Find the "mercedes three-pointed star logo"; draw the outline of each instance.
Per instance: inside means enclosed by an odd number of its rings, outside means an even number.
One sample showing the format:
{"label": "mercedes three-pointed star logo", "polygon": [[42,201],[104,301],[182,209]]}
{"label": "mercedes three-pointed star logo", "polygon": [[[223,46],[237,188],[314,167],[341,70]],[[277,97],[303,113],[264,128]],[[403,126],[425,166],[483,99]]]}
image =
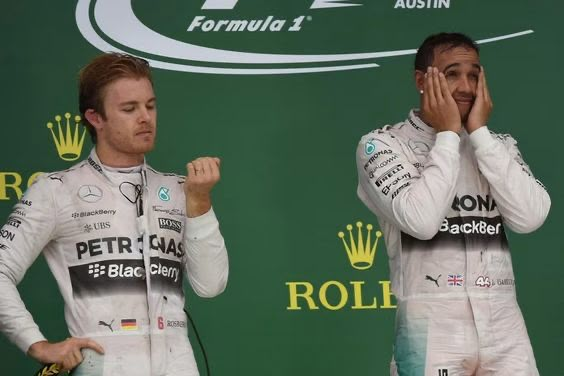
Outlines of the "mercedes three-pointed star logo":
{"label": "mercedes three-pointed star logo", "polygon": [[93,203],[97,202],[102,198],[103,194],[102,190],[98,187],[93,185],[84,185],[79,188],[78,193],[78,197],[82,200],[89,203]]}

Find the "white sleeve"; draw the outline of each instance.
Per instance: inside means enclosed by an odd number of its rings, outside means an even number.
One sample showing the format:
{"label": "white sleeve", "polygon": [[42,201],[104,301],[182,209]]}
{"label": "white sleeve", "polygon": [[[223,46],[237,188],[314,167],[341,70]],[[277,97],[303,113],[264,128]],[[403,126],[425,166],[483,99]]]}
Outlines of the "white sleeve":
{"label": "white sleeve", "polygon": [[189,281],[196,294],[202,297],[213,297],[218,295],[223,292],[226,286],[228,277],[228,256],[224,240],[219,229],[219,223],[212,208],[206,213],[200,216],[193,218],[186,218],[186,228],[184,234],[184,240],[186,247],[186,254],[185,265]]}
{"label": "white sleeve", "polygon": [[1,230],[0,251],[0,329],[8,338],[12,342],[18,346],[22,351],[26,352],[32,344],[45,339],[23,302],[16,286],[23,279],[24,275],[48,242],[52,235],[56,226],[56,211],[53,199],[49,191],[47,177],[40,177],[27,191],[21,201],[15,205],[14,210]]}
{"label": "white sleeve", "polygon": [[[421,172],[408,160],[398,143],[390,135],[383,133],[372,133],[363,137],[357,149],[357,166],[359,178],[358,194],[361,199],[376,215],[397,227],[402,231],[416,238],[424,240],[432,238],[438,231],[441,223],[446,215],[454,198],[460,162],[459,148],[460,138],[455,132],[445,131],[437,134],[435,143],[430,152]],[[372,143],[373,147],[366,143]]]}
{"label": "white sleeve", "polygon": [[535,179],[527,165],[523,160],[517,147],[517,143],[510,135],[500,135],[496,138],[489,131],[487,127],[482,127],[470,134],[471,143],[475,149],[475,153],[480,171],[488,181],[492,195],[503,218],[504,222],[514,231],[520,233],[526,233],[534,231],[542,225],[548,214],[551,204],[550,198],[542,183]]}

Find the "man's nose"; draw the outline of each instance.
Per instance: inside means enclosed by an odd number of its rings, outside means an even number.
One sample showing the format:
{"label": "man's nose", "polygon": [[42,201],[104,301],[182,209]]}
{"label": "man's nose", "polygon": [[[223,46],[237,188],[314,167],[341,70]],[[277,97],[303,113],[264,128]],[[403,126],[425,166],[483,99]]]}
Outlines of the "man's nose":
{"label": "man's nose", "polygon": [[460,78],[457,89],[458,89],[458,91],[466,93],[472,93],[473,95],[474,88],[471,81],[468,79],[469,78],[464,76]]}
{"label": "man's nose", "polygon": [[141,122],[146,122],[150,121],[150,116],[148,108],[142,107],[140,111],[139,120]]}

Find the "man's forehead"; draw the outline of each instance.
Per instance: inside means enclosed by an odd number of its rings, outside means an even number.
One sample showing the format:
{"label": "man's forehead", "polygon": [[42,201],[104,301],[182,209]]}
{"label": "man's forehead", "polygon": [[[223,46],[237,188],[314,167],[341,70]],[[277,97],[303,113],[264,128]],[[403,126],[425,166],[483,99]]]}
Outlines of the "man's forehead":
{"label": "man's forehead", "polygon": [[464,46],[458,46],[454,47],[447,45],[437,46],[434,52],[433,66],[439,66],[446,67],[454,64],[461,65],[469,65],[479,67],[480,63],[478,53],[474,49]]}
{"label": "man's forehead", "polygon": [[104,89],[105,99],[108,100],[118,102],[145,101],[154,97],[154,93],[150,81],[145,78],[130,78],[126,77],[124,78],[120,78],[108,84]]}

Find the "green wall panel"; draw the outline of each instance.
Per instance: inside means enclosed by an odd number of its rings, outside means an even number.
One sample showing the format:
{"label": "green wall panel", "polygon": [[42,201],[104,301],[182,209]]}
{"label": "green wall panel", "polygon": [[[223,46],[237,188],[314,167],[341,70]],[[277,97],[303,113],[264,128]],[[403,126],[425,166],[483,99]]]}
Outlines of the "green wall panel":
{"label": "green wall panel", "polygon": [[[231,273],[227,292],[211,301],[198,298],[187,288],[187,303],[205,343],[214,376],[229,375],[313,376],[386,375],[391,354],[395,310],[386,289],[389,278],[385,245],[380,241],[373,265],[367,270],[353,269],[337,233],[358,221],[379,228],[375,217],[357,200],[354,154],[358,139],[369,130],[403,120],[419,99],[413,83],[413,51],[398,55],[358,59],[352,55],[341,61],[299,62],[307,56],[414,50],[426,35],[440,31],[461,31],[481,40],[530,30],[527,34],[483,44],[480,51],[495,105],[490,121],[491,129],[514,135],[527,162],[552,195],[552,210],[543,228],[530,235],[509,234],[519,296],[540,371],[543,375],[564,375],[558,362],[564,336],[561,268],[564,250],[560,227],[564,201],[561,194],[564,132],[561,122],[563,76],[561,72],[564,4],[556,1],[471,1],[355,0],[338,2],[302,0],[237,1],[233,9],[203,9],[204,0],[120,1],[83,0],[76,2],[4,1],[0,15],[0,74],[3,129],[0,144],[0,218],[5,221],[18,198],[13,179],[20,179],[22,191],[33,173],[67,168],[74,163],[60,159],[47,124],[64,113],[78,114],[76,80],[79,68],[101,51],[90,42],[94,41],[150,59],[154,65],[174,64],[183,71],[157,68],[153,70],[159,110],[157,147],[147,158],[156,169],[184,173],[184,163],[201,155],[219,155],[223,160],[222,180],[214,192],[214,203],[230,253]],[[53,341],[67,338],[61,297],[44,260],[40,256],[18,288],[45,335]],[[281,31],[186,31],[197,16],[217,22],[221,20],[287,20]],[[1,337],[2,374],[30,375],[39,366]],[[136,35],[126,22],[115,21],[120,8],[130,9],[137,25],[147,27],[152,36],[183,44],[173,49],[143,38],[138,46],[126,38]],[[215,49],[219,57],[234,56],[228,51],[274,55],[275,62],[260,63],[264,55],[244,56],[228,63],[194,50],[182,58],[188,44]],[[300,292],[311,287],[314,310],[303,297],[291,303],[292,285]],[[296,74],[286,70],[327,70],[339,65],[344,70]],[[90,25],[93,32],[87,39],[77,26]],[[299,30],[287,31],[296,19],[303,16]],[[87,139],[80,155],[84,158],[92,144]],[[198,347],[192,339],[202,372],[203,364]],[[358,64],[370,65],[362,69],[349,69]],[[221,70],[220,74],[191,72]],[[115,16],[102,10],[116,8]],[[233,68],[241,74],[225,74]],[[315,3],[332,7],[314,8]],[[279,55],[290,55],[283,63]],[[270,69],[263,75],[256,69]],[[107,27],[116,25],[116,34]]]}

